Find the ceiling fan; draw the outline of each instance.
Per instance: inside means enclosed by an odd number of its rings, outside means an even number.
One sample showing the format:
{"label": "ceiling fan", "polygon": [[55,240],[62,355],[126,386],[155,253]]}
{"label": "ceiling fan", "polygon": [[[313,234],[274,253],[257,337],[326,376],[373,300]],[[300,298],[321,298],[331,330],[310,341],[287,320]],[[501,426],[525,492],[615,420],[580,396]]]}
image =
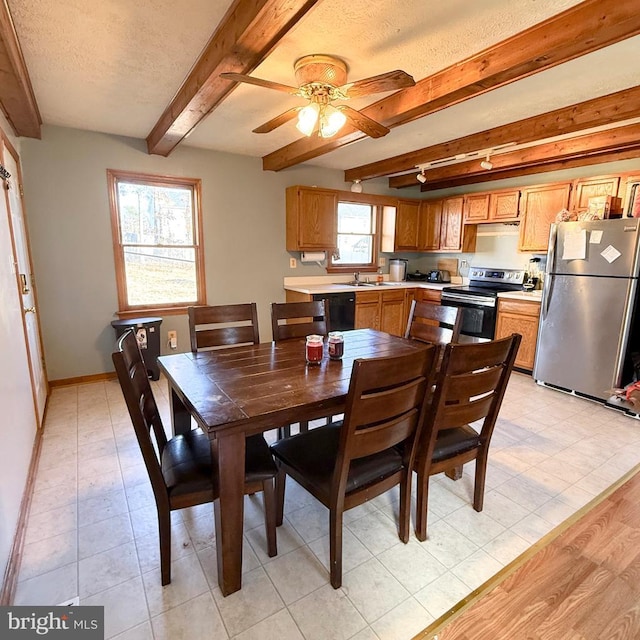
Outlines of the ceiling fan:
{"label": "ceiling fan", "polygon": [[220,73],[221,78],[277,90],[306,99],[309,103],[305,106],[298,106],[286,111],[253,130],[254,133],[267,133],[297,117],[297,127],[304,135],[311,136],[315,131],[320,137],[327,138],[335,135],[348,120],[352,126],[374,138],[378,138],[388,134],[390,129],[360,112],[346,105],[332,105],[334,101],[346,100],[381,92],[397,90],[415,85],[414,79],[404,71],[398,70],[347,83],[347,65],[342,59],[333,56],[316,54],[302,57],[295,62],[294,70],[298,88],[238,73]]}

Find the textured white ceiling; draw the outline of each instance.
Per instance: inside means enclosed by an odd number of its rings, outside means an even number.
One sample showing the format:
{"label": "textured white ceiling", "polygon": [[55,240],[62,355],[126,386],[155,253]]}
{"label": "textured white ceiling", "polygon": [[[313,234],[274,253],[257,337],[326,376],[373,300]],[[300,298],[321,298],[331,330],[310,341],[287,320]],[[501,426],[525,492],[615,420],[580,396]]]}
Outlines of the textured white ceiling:
{"label": "textured white ceiling", "polygon": [[[8,0],[44,123],[145,138],[183,81],[230,4],[230,0],[55,0]],[[306,54],[325,53],[341,56],[348,64],[350,81],[401,68],[419,80],[576,4],[579,0],[384,0],[321,0],[285,38],[253,75],[287,84],[294,84],[293,61]],[[310,161],[319,166],[343,169],[392,156],[632,86],[640,85],[640,37],[636,37],[395,129],[383,139],[364,140]],[[251,133],[252,129],[285,110],[302,103],[298,98],[263,88],[240,84],[230,97],[192,132],[185,144],[254,156],[265,155],[300,137],[293,121],[263,136]],[[357,109],[384,96],[379,95],[349,102]]]}

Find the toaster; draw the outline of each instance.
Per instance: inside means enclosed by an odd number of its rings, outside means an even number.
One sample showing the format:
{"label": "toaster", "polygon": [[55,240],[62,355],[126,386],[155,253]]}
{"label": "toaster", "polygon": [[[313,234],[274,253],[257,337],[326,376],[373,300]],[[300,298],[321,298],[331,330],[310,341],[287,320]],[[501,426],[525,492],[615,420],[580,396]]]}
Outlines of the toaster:
{"label": "toaster", "polygon": [[426,281],[431,282],[436,282],[447,283],[451,282],[450,272],[447,270],[432,270],[427,273]]}

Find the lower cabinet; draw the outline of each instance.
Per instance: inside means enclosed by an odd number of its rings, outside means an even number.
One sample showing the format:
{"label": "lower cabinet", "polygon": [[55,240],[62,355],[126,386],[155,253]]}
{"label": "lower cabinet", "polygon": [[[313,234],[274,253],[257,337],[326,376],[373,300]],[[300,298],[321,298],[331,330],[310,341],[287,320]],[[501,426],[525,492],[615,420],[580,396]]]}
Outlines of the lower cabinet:
{"label": "lower cabinet", "polygon": [[533,369],[535,356],[539,316],[540,312],[540,302],[535,301],[498,298],[498,305],[495,339],[506,337],[514,333],[522,334],[522,339],[515,362],[515,366],[529,371]]}
{"label": "lower cabinet", "polygon": [[404,335],[408,311],[406,303],[407,299],[412,298],[412,294],[415,290],[400,289],[387,291],[368,291],[356,293],[355,329],[370,328],[383,331],[398,336]]}
{"label": "lower cabinet", "polygon": [[441,304],[441,300],[442,294],[441,290],[435,289],[426,289],[422,288],[418,289],[415,298],[416,300],[422,302],[429,302],[435,304]]}

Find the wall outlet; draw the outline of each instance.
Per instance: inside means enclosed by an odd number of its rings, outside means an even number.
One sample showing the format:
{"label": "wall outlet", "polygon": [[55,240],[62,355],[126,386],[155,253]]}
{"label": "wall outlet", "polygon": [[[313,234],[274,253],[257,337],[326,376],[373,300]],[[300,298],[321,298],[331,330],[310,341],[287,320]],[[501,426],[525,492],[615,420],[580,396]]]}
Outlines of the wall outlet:
{"label": "wall outlet", "polygon": [[177,331],[168,331],[167,335],[168,337],[168,343],[170,348],[173,349],[177,349]]}
{"label": "wall outlet", "polygon": [[378,265],[379,267],[383,267],[386,266],[386,258],[384,257],[379,257],[378,261]]}
{"label": "wall outlet", "polygon": [[297,262],[296,258],[290,258],[290,268],[294,269],[297,268]]}

